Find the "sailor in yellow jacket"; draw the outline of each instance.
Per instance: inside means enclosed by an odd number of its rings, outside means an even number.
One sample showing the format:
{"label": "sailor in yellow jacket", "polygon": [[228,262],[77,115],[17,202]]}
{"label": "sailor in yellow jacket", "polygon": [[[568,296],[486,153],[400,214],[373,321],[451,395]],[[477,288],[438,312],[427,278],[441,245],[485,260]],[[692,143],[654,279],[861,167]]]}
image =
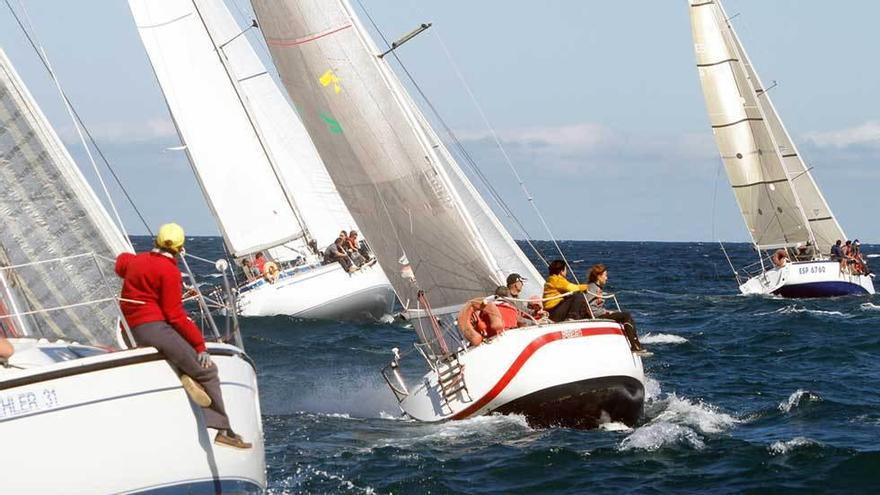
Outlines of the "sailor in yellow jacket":
{"label": "sailor in yellow jacket", "polygon": [[544,301],[544,307],[549,313],[550,320],[558,322],[568,319],[585,319],[589,317],[586,299],[583,294],[587,289],[587,285],[581,284],[573,284],[566,279],[567,271],[565,263],[561,260],[554,260],[549,265],[549,275],[545,282],[543,295]]}

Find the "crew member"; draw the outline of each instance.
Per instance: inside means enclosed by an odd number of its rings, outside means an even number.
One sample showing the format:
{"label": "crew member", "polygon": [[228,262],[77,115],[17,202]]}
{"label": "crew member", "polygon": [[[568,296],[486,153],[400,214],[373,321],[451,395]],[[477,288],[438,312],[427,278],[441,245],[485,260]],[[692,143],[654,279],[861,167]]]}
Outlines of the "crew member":
{"label": "crew member", "polygon": [[4,337],[0,334],[0,359],[6,359],[12,356],[14,352],[14,348],[10,342]]}
{"label": "crew member", "polygon": [[182,372],[181,381],[191,398],[203,408],[206,427],[217,429],[215,443],[242,449],[251,448],[251,444],[245,441],[231,429],[223,401],[217,368],[207,351],[204,339],[200,330],[188,317],[183,306],[181,289],[182,281],[176,257],[182,253],[185,238],[183,229],[178,224],[170,223],[161,226],[155,241],[155,247],[152,251],[138,254],[124,253],[117,257],[115,271],[124,280],[121,295],[120,307],[137,345],[155,347],[168,361]]}
{"label": "crew member", "polygon": [[631,351],[641,354],[649,354],[641,345],[638,336],[634,320],[629,312],[615,311],[610,311],[606,309],[604,304],[603,289],[608,279],[608,271],[604,264],[596,264],[591,269],[588,276],[588,293],[590,309],[594,318],[610,319],[622,325],[631,346]]}
{"label": "crew member", "polygon": [[549,313],[550,320],[558,322],[568,319],[583,319],[588,316],[586,300],[583,294],[587,289],[587,285],[570,283],[566,278],[567,272],[565,262],[561,260],[554,260],[548,265],[549,275],[545,283],[543,295],[544,301],[544,307]]}
{"label": "crew member", "polygon": [[507,287],[512,300],[508,301],[518,309],[522,315],[529,315],[520,323],[527,323],[534,324],[535,320],[545,318],[548,314],[544,309],[538,296],[534,296],[528,301],[521,300],[522,290],[526,279],[517,273],[512,273],[506,278]]}

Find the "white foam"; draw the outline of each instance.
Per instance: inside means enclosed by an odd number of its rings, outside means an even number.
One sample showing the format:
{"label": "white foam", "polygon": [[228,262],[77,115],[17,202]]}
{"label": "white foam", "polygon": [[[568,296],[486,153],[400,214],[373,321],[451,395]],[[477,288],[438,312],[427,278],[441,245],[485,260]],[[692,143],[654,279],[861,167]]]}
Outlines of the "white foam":
{"label": "white foam", "polygon": [[684,444],[700,450],[706,445],[694,430],[686,426],[664,422],[647,424],[638,428],[621,442],[619,450],[638,450],[655,451],[664,447]]}
{"label": "white foam", "polygon": [[810,391],[799,389],[794,392],[784,401],[779,404],[778,408],[781,412],[788,413],[794,408],[798,407],[803,399],[810,402],[817,402],[822,401],[821,396]]}
{"label": "white foam", "polygon": [[821,443],[806,437],[796,437],[787,441],[778,441],[774,442],[768,447],[768,451],[773,455],[785,455],[792,451],[803,448],[813,446],[821,446]]}
{"label": "white foam", "polygon": [[606,422],[608,423],[603,423],[599,425],[599,429],[606,431],[618,432],[623,431],[632,431],[634,430],[623,423],[619,422]]}
{"label": "white foam", "polygon": [[771,312],[764,312],[756,313],[755,316],[765,316],[777,314],[783,314],[781,315],[806,313],[812,315],[823,316],[827,316],[847,318],[851,318],[854,316],[838,311],[832,311],[812,309],[802,307],[792,304],[777,309]]}
{"label": "white foam", "polygon": [[650,377],[646,376],[644,385],[645,389],[645,400],[648,401],[653,400],[660,396],[661,392],[660,382]]}
{"label": "white foam", "polygon": [[394,315],[388,314],[384,314],[383,316],[379,318],[378,322],[385,324],[390,324],[394,323],[395,319]]}
{"label": "white foam", "polygon": [[650,332],[639,338],[640,342],[644,344],[679,344],[689,342],[686,338],[676,335],[659,333],[655,334]]}
{"label": "white foam", "polygon": [[529,426],[525,417],[521,415],[507,415],[494,414],[440,423],[422,423],[414,422],[412,427],[402,430],[398,430],[399,435],[392,438],[379,439],[373,447],[379,447],[392,446],[404,448],[427,444],[435,445],[468,447],[487,443],[495,443],[511,439],[523,440],[524,434],[532,433],[536,431]]}
{"label": "white foam", "polygon": [[869,303],[864,303],[860,305],[860,309],[863,311],[880,311],[880,305],[876,305],[872,303],[868,302]]}
{"label": "white foam", "polygon": [[696,403],[684,398],[679,398],[673,393],[668,397],[666,408],[652,419],[652,423],[667,422],[694,427],[703,433],[720,433],[739,423],[739,420],[728,414],[721,412],[714,406],[701,401]]}

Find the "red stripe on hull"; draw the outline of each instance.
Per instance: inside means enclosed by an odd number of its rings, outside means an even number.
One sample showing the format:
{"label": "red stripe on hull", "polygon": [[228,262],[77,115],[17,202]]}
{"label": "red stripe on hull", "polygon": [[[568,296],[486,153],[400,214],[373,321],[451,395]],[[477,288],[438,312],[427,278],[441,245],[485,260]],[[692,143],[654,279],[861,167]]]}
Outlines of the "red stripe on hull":
{"label": "red stripe on hull", "polygon": [[576,330],[579,334],[570,335],[568,331],[559,331],[546,334],[535,339],[524,348],[498,382],[482,397],[466,409],[452,416],[452,419],[465,419],[482,408],[501,393],[536,351],[548,343],[565,338],[573,338],[606,335],[625,335],[619,327],[612,328],[588,328]]}

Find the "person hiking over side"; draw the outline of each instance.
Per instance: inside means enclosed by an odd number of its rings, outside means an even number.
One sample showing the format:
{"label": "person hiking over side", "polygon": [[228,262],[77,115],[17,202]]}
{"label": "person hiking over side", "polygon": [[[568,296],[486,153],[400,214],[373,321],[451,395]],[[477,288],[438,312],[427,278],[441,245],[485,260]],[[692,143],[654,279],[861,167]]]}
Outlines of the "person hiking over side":
{"label": "person hiking over side", "polygon": [[153,251],[138,254],[122,253],[117,257],[115,267],[116,274],[123,279],[120,307],[136,344],[141,347],[155,347],[167,361],[183,373],[180,380],[193,401],[202,406],[206,426],[217,430],[214,443],[242,449],[252,448],[252,444],[245,441],[231,429],[222,396],[217,366],[211,360],[201,331],[187,315],[182,302],[182,277],[177,265],[177,256],[182,253],[185,240],[184,231],[179,225],[172,223],[160,226]]}
{"label": "person hiking over side", "polygon": [[583,319],[589,317],[586,301],[583,292],[587,290],[587,285],[581,284],[573,284],[566,279],[567,270],[564,260],[553,260],[549,265],[548,269],[549,275],[544,285],[543,297],[544,301],[544,308],[548,311],[550,319],[556,323],[568,319]]}
{"label": "person hiking over side", "polygon": [[596,264],[591,269],[588,275],[588,287],[587,292],[590,309],[594,318],[609,319],[621,324],[623,326],[633,352],[642,353],[646,353],[639,340],[634,320],[629,312],[617,311],[610,311],[605,308],[603,294],[603,290],[608,278],[608,271],[604,264]]}

